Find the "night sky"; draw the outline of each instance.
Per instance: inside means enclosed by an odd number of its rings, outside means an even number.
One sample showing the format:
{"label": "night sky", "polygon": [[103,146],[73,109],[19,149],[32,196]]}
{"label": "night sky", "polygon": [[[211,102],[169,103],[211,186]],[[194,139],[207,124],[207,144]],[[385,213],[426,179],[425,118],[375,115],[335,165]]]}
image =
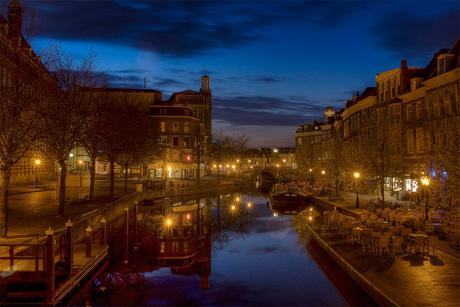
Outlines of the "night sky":
{"label": "night sky", "polygon": [[[459,16],[460,2],[456,0],[418,1],[299,1],[280,0],[272,1],[19,1],[25,9],[25,22],[32,11],[36,10],[35,24],[36,32],[32,45],[37,52],[51,42],[59,43],[76,57],[86,56],[91,48],[99,53],[102,67],[109,72],[113,87],[143,88],[146,76],[147,88],[163,91],[163,99],[168,99],[172,93],[189,89],[199,91],[200,77],[206,72],[211,78],[210,86],[213,91],[213,130],[223,129],[228,133],[245,133],[253,138],[251,147],[294,146],[294,134],[298,125],[324,119],[323,111],[329,104],[336,110],[344,107],[344,100],[352,98],[353,93],[362,91],[368,86],[375,86],[375,74],[399,67],[401,59],[406,59],[409,67],[425,67],[439,48],[450,48],[460,36]],[[1,2],[1,14],[6,17],[8,0]]]}

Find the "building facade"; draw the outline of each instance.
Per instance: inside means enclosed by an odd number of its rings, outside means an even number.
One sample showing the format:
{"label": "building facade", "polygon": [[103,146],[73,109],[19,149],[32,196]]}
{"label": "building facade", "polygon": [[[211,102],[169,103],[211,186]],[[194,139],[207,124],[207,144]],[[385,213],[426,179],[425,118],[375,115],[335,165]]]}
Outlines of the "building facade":
{"label": "building facade", "polygon": [[[381,160],[382,168],[385,168],[385,192],[402,199],[411,199],[415,201],[420,191],[420,179],[434,174],[436,170],[429,166],[435,155],[440,153],[440,148],[448,148],[458,141],[459,133],[459,96],[460,80],[459,39],[452,48],[439,50],[425,68],[408,67],[406,60],[402,60],[399,68],[377,74],[375,87],[367,88],[362,94],[356,93],[351,100],[345,100],[345,109],[337,112],[333,125],[334,137],[340,138],[343,143],[343,152],[352,168],[369,170],[369,163]],[[300,125],[295,135],[297,156],[300,165],[300,152],[305,151],[306,146],[312,148],[322,143],[322,137],[319,131],[323,128],[323,124]],[[378,152],[373,150],[379,145],[387,148],[386,156],[378,157]],[[374,180],[376,175],[369,172],[367,179]],[[363,151],[367,154],[369,160],[363,159]],[[360,159],[352,159],[354,155]]]}
{"label": "building facade", "polygon": [[[8,3],[8,14],[7,19],[0,15],[0,102],[3,106],[2,109],[7,110],[11,105],[20,101],[22,105],[29,104],[38,104],[43,86],[53,86],[55,82],[31,47],[22,34],[23,18],[23,10],[18,1],[14,0]],[[48,157],[46,144],[37,140],[23,156],[18,161],[11,165],[11,183],[37,182],[43,178],[55,178],[57,170],[56,163]],[[4,152],[2,159],[9,160],[16,160],[17,157],[8,157]],[[12,127],[6,122],[1,123],[9,126],[1,128],[5,131]],[[11,163],[14,161],[2,161],[6,163]],[[28,146],[28,144],[22,144],[22,146]]]}

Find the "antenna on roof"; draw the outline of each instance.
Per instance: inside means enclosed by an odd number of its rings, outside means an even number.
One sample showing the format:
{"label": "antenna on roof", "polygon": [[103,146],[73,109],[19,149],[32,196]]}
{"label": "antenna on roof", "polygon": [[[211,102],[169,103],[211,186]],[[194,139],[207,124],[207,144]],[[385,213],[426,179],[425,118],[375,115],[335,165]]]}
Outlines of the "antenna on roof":
{"label": "antenna on roof", "polygon": [[145,74],[144,81],[144,89],[146,89],[147,79],[146,80],[146,76]]}

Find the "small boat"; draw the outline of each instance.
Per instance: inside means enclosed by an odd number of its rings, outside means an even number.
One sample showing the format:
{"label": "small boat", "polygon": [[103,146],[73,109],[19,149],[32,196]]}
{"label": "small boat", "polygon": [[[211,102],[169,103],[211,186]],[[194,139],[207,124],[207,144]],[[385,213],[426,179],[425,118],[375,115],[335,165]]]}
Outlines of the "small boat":
{"label": "small boat", "polygon": [[307,207],[307,195],[300,192],[296,185],[292,184],[274,184],[270,190],[270,205],[272,210],[279,213],[284,214],[296,214],[306,209]]}

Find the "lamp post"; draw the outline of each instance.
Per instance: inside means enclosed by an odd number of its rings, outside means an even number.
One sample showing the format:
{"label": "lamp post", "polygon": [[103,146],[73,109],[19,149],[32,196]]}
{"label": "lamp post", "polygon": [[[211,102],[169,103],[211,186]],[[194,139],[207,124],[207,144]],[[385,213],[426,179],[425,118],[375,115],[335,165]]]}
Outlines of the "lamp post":
{"label": "lamp post", "polygon": [[40,162],[40,160],[36,159],[38,160],[35,160],[35,186],[38,187],[38,170]]}
{"label": "lamp post", "polygon": [[429,179],[425,178],[423,179],[422,180],[422,184],[423,184],[425,188],[424,189],[426,194],[425,207],[425,220],[428,220],[428,208],[429,192],[428,194]]}
{"label": "lamp post", "polygon": [[354,173],[355,180],[356,190],[356,207],[359,208],[359,203],[358,188],[358,179],[360,175],[357,171],[356,173]]}
{"label": "lamp post", "polygon": [[[324,180],[325,180],[324,176],[323,177],[323,181],[322,194],[324,197],[325,193]],[[325,171],[323,170],[321,173],[323,174],[321,175],[325,175]]]}

